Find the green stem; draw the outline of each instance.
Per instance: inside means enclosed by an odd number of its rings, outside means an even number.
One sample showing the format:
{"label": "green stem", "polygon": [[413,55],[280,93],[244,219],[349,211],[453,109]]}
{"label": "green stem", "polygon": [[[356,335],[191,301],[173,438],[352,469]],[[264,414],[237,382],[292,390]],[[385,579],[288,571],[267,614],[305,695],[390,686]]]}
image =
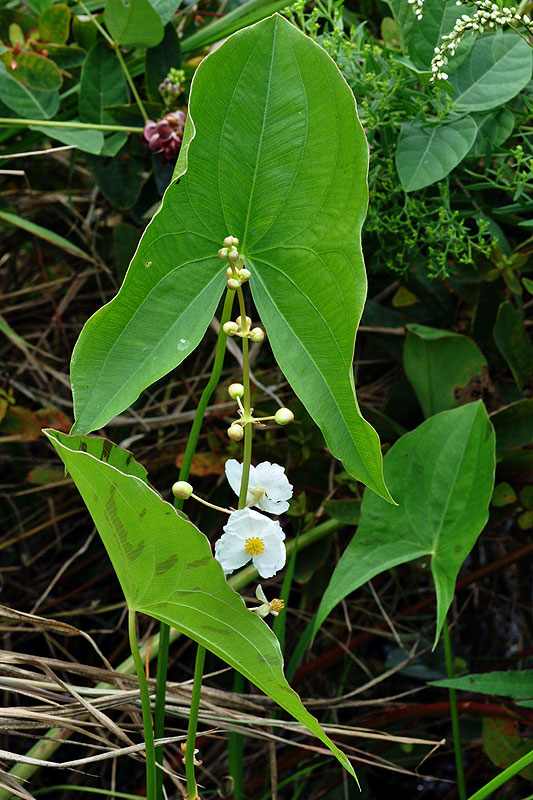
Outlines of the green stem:
{"label": "green stem", "polygon": [[40,120],[21,118],[0,118],[0,125],[25,125],[23,126],[37,125],[41,127],[94,130],[115,132],[138,133],[143,133],[144,128],[136,126],[125,126],[109,124],[84,123],[75,120],[69,121]]}
{"label": "green stem", "polygon": [[[243,466],[238,504],[240,510],[246,506],[252,450],[252,437],[253,431],[252,424],[248,423],[244,427]],[[243,336],[242,340],[243,370],[243,384],[244,388],[243,405],[245,419],[251,417],[251,395],[249,361],[249,339]],[[246,321],[246,311],[242,289],[237,289],[241,322],[241,328],[245,333],[248,328]]]}
{"label": "green stem", "polygon": [[[449,688],[449,694],[450,710],[454,747],[459,799],[466,800],[466,788],[462,757],[462,750],[458,710],[456,696],[456,690]],[[452,680],[455,677],[449,627],[446,618],[443,627],[443,639],[447,677]]]}
{"label": "green stem", "polygon": [[156,800],[156,769],[154,738],[152,723],[151,708],[149,692],[136,634],[136,620],[135,611],[128,610],[128,628],[130,647],[138,678],[142,707],[142,712],[145,742],[146,768],[147,800]]}
{"label": "green stem", "polygon": [[[223,325],[230,319],[235,295],[234,291],[227,291],[222,312],[219,332],[211,376],[201,395],[188,439],[182,464],[179,475],[179,480],[187,480],[189,476],[193,458],[196,449],[205,412],[213,393],[219,382],[225,356],[227,335],[223,332]],[[155,739],[163,738],[164,734],[166,691],[166,683],[170,629],[167,624],[161,622],[160,627],[156,684],[156,696],[154,722]],[[163,773],[159,768],[156,775],[157,785],[157,800],[162,799]],[[163,747],[156,747],[156,761],[160,766],[163,762]],[[176,508],[181,509],[184,501],[176,498],[174,504]]]}
{"label": "green stem", "polygon": [[145,121],[149,118],[142,101],[135,86],[134,82],[120,51],[120,47],[118,41],[113,44],[115,53],[134,97],[138,107]]}
{"label": "green stem", "polygon": [[194,766],[196,737],[199,707],[203,673],[206,651],[203,646],[198,644],[195,665],[193,687],[191,697],[191,701],[185,755],[185,765],[187,789],[188,800],[197,800],[198,797],[195,776],[195,768]]}
{"label": "green stem", "polygon": [[533,750],[515,762],[481,788],[471,796],[468,800],[483,800],[505,783],[528,766],[533,762]]}

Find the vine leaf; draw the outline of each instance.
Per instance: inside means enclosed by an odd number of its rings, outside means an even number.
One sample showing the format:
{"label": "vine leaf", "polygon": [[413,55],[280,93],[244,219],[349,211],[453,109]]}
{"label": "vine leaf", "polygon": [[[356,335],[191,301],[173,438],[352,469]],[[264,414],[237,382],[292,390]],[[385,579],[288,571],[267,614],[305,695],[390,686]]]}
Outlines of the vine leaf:
{"label": "vine leaf", "polygon": [[488,519],[488,510],[494,483],[495,459],[495,435],[483,404],[479,401],[434,415],[411,432],[400,438],[388,452],[384,463],[387,482],[400,505],[392,506],[376,495],[366,491],[363,499],[358,530],[336,566],[317,613],[314,626],[315,632],[334,606],[350,593],[378,574],[397,565],[429,556],[437,597],[436,645],[449,606],[452,601],[457,574]]}
{"label": "vine leaf", "polygon": [[361,415],[355,394],[352,364],[356,331],[366,295],[366,278],[359,236],[367,205],[368,150],[351,91],[326,51],[277,14],[231,36],[223,45],[203,60],[194,77],[184,140],[174,177],[161,206],[142,238],[118,296],[87,322],[73,354],[72,375],[77,434],[95,430],[133,402],[142,390],[180,363],[201,341],[225,286],[225,266],[216,255],[225,235],[238,236],[241,251],[252,272],[250,288],[276,358],[287,379],[321,429],[331,451],[352,475],[390,500],[383,478],[379,437]]}
{"label": "vine leaf", "polygon": [[66,435],[47,428],[44,432],[55,448],[77,486],[94,520],[110,558],[130,609],[147,614],[179,630],[230,664],[275,701],[324,743],[351,775],[356,776],[349,760],[330,740],[313,716],[306,711],[298,695],[290,688],[283,674],[283,660],[278,641],[268,625],[245,607],[243,600],[226,582],[221,566],[214,558],[207,538],[189,521],[185,519],[147,483],[145,470],[134,461],[131,455],[105,439]]}

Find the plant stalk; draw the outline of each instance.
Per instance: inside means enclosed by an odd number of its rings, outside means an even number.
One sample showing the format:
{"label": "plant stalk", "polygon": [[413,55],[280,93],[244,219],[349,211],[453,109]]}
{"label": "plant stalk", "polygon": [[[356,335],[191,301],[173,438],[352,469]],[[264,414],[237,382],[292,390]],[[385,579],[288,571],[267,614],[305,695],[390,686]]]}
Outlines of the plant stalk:
{"label": "plant stalk", "polygon": [[[458,710],[455,689],[449,688],[450,711],[451,719],[457,777],[459,800],[466,800],[466,788],[462,757],[462,749]],[[443,628],[443,639],[447,678],[452,679],[455,677],[449,628],[447,620],[445,618]]]}
{"label": "plant stalk", "polygon": [[[238,504],[238,509],[242,509],[246,506],[252,450],[252,436],[253,432],[252,423],[247,423],[244,428],[243,466]],[[243,378],[244,394],[243,401],[244,417],[249,418],[251,414],[251,395],[249,361],[249,340],[246,336],[241,339],[242,344],[243,366]],[[237,290],[241,320],[241,328],[245,333],[248,328],[246,320],[246,311],[242,287]]]}
{"label": "plant stalk", "polygon": [[195,775],[195,746],[202,681],[206,650],[202,645],[198,645],[195,664],[193,687],[191,697],[190,712],[188,726],[185,756],[185,766],[188,800],[197,800],[198,796]]}
{"label": "plant stalk", "polygon": [[128,628],[130,647],[138,678],[142,707],[142,712],[145,744],[147,800],[156,800],[156,766],[154,740],[154,736],[152,724],[151,707],[149,692],[141,656],[138,645],[136,630],[136,618],[135,611],[128,610]]}
{"label": "plant stalk", "polygon": [[86,123],[74,120],[69,121],[40,120],[21,118],[4,118],[0,117],[0,125],[22,125],[26,126],[35,125],[42,127],[104,131],[113,132],[138,133],[143,133],[143,128],[136,126],[125,126],[109,124]]}
{"label": "plant stalk", "polygon": [[148,117],[145,107],[136,88],[132,77],[120,51],[120,47],[118,42],[114,42],[113,47],[118,60],[139,109],[145,121],[149,118]]}
{"label": "plant stalk", "polygon": [[[227,336],[223,330],[223,325],[230,319],[235,295],[234,291],[227,290],[221,316],[219,333],[217,341],[213,366],[210,378],[203,391],[199,401],[187,443],[181,468],[179,474],[179,480],[187,480],[189,476],[193,458],[197,445],[206,409],[214,391],[219,383],[224,361]],[[165,706],[166,698],[166,682],[168,662],[168,653],[170,634],[170,628],[165,622],[160,624],[156,683],[156,695],[154,719],[154,731],[156,739],[163,738],[164,734]],[[163,794],[163,771],[159,768],[156,775],[157,793],[157,800],[162,800]],[[156,761],[160,766],[163,762],[163,746],[156,747]],[[177,509],[182,509],[184,501],[176,498],[174,504]]]}

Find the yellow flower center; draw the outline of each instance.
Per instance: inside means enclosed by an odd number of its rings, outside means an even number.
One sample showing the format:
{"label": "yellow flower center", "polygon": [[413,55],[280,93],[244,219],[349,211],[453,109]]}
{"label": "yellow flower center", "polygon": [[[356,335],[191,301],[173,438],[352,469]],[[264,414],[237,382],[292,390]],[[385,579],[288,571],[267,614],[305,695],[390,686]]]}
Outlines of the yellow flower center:
{"label": "yellow flower center", "polygon": [[282,599],[274,598],[270,603],[270,607],[271,611],[277,612],[279,613],[284,607],[284,602]]}
{"label": "yellow flower center", "polygon": [[254,556],[263,553],[264,549],[264,542],[261,538],[257,537],[250,537],[245,541],[244,548],[249,555]]}

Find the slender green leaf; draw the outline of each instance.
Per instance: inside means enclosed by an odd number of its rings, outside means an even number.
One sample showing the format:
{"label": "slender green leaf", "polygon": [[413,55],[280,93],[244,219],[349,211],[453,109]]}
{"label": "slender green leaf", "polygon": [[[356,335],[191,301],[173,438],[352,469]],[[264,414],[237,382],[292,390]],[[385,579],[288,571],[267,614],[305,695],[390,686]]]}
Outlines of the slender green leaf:
{"label": "slender green leaf", "polygon": [[407,333],[404,346],[403,363],[406,374],[417,395],[425,416],[429,417],[441,411],[450,409],[459,404],[460,398],[459,390],[467,386],[474,377],[480,375],[487,363],[485,358],[474,341],[463,335],[415,324],[406,325]]}
{"label": "slender green leaf", "polygon": [[350,90],[327,53],[278,15],[233,36],[202,62],[194,77],[186,132],[176,172],[159,211],[144,234],[118,297],[89,320],[74,351],[72,370],[77,432],[95,430],[134,401],[142,390],[180,363],[200,342],[225,286],[225,265],[216,256],[224,236],[235,235],[252,274],[250,288],[276,358],[291,385],[321,429],[331,451],[352,475],[386,496],[378,435],[360,414],[355,396],[352,364],[355,335],[367,291],[359,234],[366,210],[367,147]]}
{"label": "slender green leaf", "polygon": [[500,305],[496,323],[493,334],[497,347],[505,358],[519,388],[521,389],[527,384],[533,381],[533,344],[526,331],[521,315],[510,302],[506,301]]}
{"label": "slender green leaf", "polygon": [[16,332],[3,318],[4,317],[0,316],[0,332],[2,333],[16,345],[22,348],[35,349],[35,347],[18,334]]}
{"label": "slender green leaf", "polygon": [[494,672],[476,674],[472,674],[452,679],[434,681],[429,685],[486,694],[505,696],[515,699],[533,699],[533,670]]}
{"label": "slender green leaf", "polygon": [[19,117],[34,119],[50,119],[55,116],[59,108],[59,92],[48,92],[36,91],[31,89],[15,79],[10,75],[5,65],[0,60],[0,94],[2,102]]}
{"label": "slender green leaf", "polygon": [[457,573],[487,521],[494,480],[494,433],[482,402],[477,402],[438,414],[398,440],[387,454],[384,463],[387,484],[400,505],[394,506],[367,490],[364,495],[359,527],[336,567],[317,613],[315,632],[334,606],[350,593],[378,574],[392,567],[429,555],[437,596],[436,645],[448,609],[452,601]]}
{"label": "slender green leaf", "polygon": [[0,220],[24,230],[47,241],[52,244],[76,256],[85,260],[92,261],[91,257],[75,245],[56,233],[10,212],[0,211]]}
{"label": "slender green leaf", "polygon": [[481,37],[475,42],[467,58],[450,77],[450,82],[454,88],[453,105],[471,111],[482,111],[500,106],[515,96],[527,85],[531,78],[533,63],[533,52],[531,47],[524,39],[512,32],[504,33],[500,31],[495,34]]}
{"label": "slender green leaf", "polygon": [[401,129],[396,152],[396,165],[402,186],[406,192],[415,191],[430,185],[445,177],[459,164],[469,151],[476,137],[477,127],[474,121],[468,116],[450,123],[430,126],[422,122],[403,122]]}
{"label": "slender green leaf", "polygon": [[100,131],[92,130],[71,130],[63,128],[43,127],[36,125],[32,125],[29,129],[39,131],[45,137],[51,138],[68,145],[74,145],[83,152],[94,154],[100,153],[104,143],[104,139],[103,135]]}
{"label": "slender green leaf", "polygon": [[163,39],[164,29],[160,16],[148,0],[106,0],[104,18],[107,29],[115,41],[124,46],[149,47],[154,47]]}
{"label": "slender green leaf", "polygon": [[[305,726],[326,745],[351,775],[355,774],[347,758],[328,738],[315,719],[304,708],[298,696],[289,686],[283,674],[283,661],[278,641],[268,625],[247,609],[242,599],[226,582],[221,566],[214,558],[207,538],[143,480],[143,470],[128,454],[105,440],[70,436],[47,429],[46,434],[65,464],[89,509],[117,574],[129,608],[150,615],[187,635],[234,667]],[[98,456],[98,451],[106,455],[103,462]]]}
{"label": "slender green leaf", "polygon": [[52,4],[42,12],[39,18],[38,29],[39,27],[39,38],[44,42],[50,42],[58,44],[64,44],[68,41],[71,14],[68,5],[61,3]]}
{"label": "slender green leaf", "polygon": [[80,84],[79,105],[79,116],[82,121],[100,124],[114,121],[104,111],[104,106],[119,105],[128,103],[128,90],[125,78],[115,54],[102,39],[98,39],[89,52],[82,69]]}

